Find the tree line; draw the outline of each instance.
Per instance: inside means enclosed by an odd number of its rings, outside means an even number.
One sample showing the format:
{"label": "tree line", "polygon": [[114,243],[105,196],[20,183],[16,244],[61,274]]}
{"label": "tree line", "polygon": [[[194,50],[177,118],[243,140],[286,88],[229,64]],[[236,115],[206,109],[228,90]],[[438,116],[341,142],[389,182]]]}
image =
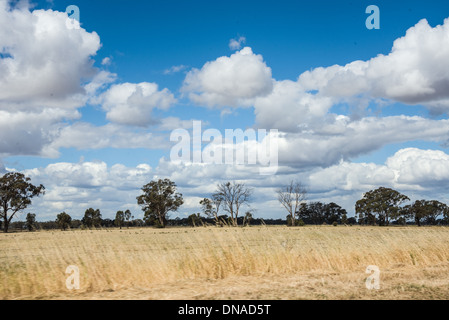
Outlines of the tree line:
{"label": "tree line", "polygon": [[59,228],[63,230],[80,228],[118,227],[153,226],[163,228],[167,226],[201,226],[205,225],[228,226],[271,224],[285,224],[292,226],[331,224],[335,226],[339,224],[351,225],[355,224],[387,226],[391,224],[444,225],[449,223],[449,206],[436,200],[417,200],[412,204],[405,204],[409,198],[395,190],[383,187],[367,192],[355,204],[355,217],[348,217],[345,209],[335,203],[307,202],[307,189],[299,182],[292,181],[288,184],[276,190],[277,199],[287,213],[286,219],[268,219],[254,218],[254,210],[251,206],[254,190],[243,183],[231,182],[219,183],[209,198],[203,198],[199,203],[201,211],[182,219],[178,217],[174,219],[169,219],[169,213],[177,211],[184,203],[183,195],[178,192],[176,184],[168,179],[154,180],[140,188],[142,192],[136,199],[144,214],[143,220],[134,218],[130,210],[118,210],[114,219],[103,219],[100,210],[91,208],[86,210],[81,220],[72,220],[71,216],[65,212],[58,213],[55,221],[37,222],[35,213],[28,213],[24,222],[19,221],[11,222],[14,216],[28,207],[31,203],[31,199],[44,194],[46,189],[43,185],[35,186],[22,173],[12,172],[0,177],[0,225],[6,233],[11,226],[16,229],[52,229]]}

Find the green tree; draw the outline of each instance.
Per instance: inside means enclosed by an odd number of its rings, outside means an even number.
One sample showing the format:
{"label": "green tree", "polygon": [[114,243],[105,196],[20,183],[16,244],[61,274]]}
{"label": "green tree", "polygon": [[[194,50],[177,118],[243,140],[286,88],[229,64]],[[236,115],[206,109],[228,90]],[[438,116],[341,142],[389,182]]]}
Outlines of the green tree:
{"label": "green tree", "polygon": [[115,225],[121,229],[125,222],[125,216],[123,211],[117,211],[114,222]]}
{"label": "green tree", "polygon": [[56,220],[56,222],[60,229],[64,231],[70,227],[72,220],[71,216],[65,212],[61,212],[63,213],[58,214]]}
{"label": "green tree", "polygon": [[82,221],[85,226],[89,228],[95,227],[99,227],[101,223],[101,214],[99,209],[94,210],[93,208],[90,208],[86,210],[83,218]]}
{"label": "green tree", "polygon": [[301,204],[297,213],[298,219],[302,219],[306,224],[311,224],[320,225],[327,221],[325,219],[325,214],[326,204],[319,202],[313,202],[309,203],[301,203]]}
{"label": "green tree", "polygon": [[441,216],[447,216],[449,211],[449,207],[445,204],[436,200],[431,200],[427,202],[430,208],[428,213],[425,219],[426,224],[434,225],[437,224],[437,218]]}
{"label": "green tree", "polygon": [[29,231],[33,231],[35,228],[36,218],[36,214],[30,213],[28,213],[26,217],[26,227],[28,230]]}
{"label": "green tree", "polygon": [[356,214],[359,214],[359,221],[371,224],[379,223],[379,225],[389,225],[390,220],[399,218],[404,212],[399,206],[404,202],[410,200],[408,197],[390,188],[381,187],[375,190],[372,190],[364,194],[363,198],[357,201],[355,207]]}
{"label": "green tree", "polygon": [[127,211],[126,209],[124,213],[124,217],[127,227],[128,229],[129,227],[130,219],[133,219],[134,217],[129,209],[127,209]]}
{"label": "green tree", "polygon": [[133,218],[133,217],[129,209],[128,208],[125,212],[121,211],[117,211],[116,216],[114,220],[114,224],[121,229],[126,223],[127,227],[128,229],[129,227],[129,223],[131,218]]}
{"label": "green tree", "polygon": [[422,222],[429,224],[435,224],[438,217],[442,215],[445,217],[449,214],[449,208],[447,205],[436,200],[416,200],[412,205],[408,205],[403,208],[404,215],[413,219],[418,226],[421,226]]}
{"label": "green tree", "polygon": [[335,221],[338,225],[338,223],[342,223],[343,219],[343,215],[344,216],[346,217],[347,211],[334,202],[325,205],[323,215],[324,213],[324,222],[328,223],[329,224],[333,224]]}
{"label": "green tree", "polygon": [[45,193],[45,189],[43,185],[35,186],[30,183],[30,178],[21,173],[14,172],[12,173],[7,173],[0,178],[0,217],[3,221],[4,232],[7,233],[11,221],[15,215],[28,207],[31,203],[32,198]]}
{"label": "green tree", "polygon": [[142,187],[143,194],[137,197],[137,203],[141,206],[144,213],[144,220],[148,223],[151,221],[157,221],[157,225],[161,227],[165,227],[167,222],[168,214],[171,211],[176,211],[183,203],[182,194],[176,192],[176,184],[168,179],[160,179],[156,181],[152,181],[144,186]]}
{"label": "green tree", "polygon": [[208,218],[214,219],[217,226],[218,225],[222,223],[219,218],[219,215],[218,215],[222,200],[221,197],[213,196],[212,195],[212,199],[206,198],[200,200],[199,204],[201,205],[202,209],[202,213]]}

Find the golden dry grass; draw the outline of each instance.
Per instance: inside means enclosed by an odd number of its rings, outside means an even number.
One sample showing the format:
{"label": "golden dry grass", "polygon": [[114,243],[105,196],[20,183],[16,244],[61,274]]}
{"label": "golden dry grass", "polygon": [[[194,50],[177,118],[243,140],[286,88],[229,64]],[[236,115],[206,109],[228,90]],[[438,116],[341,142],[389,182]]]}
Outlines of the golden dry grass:
{"label": "golden dry grass", "polygon": [[[0,299],[234,299],[449,299],[449,227],[346,227],[321,226],[295,228],[278,227],[217,228],[129,229],[69,231],[47,231],[28,233],[0,234]],[[377,265],[381,271],[381,290],[368,290],[365,286],[367,265]],[[81,289],[70,291],[66,288],[65,281],[68,276],[65,272],[67,265],[77,265],[80,270]]]}

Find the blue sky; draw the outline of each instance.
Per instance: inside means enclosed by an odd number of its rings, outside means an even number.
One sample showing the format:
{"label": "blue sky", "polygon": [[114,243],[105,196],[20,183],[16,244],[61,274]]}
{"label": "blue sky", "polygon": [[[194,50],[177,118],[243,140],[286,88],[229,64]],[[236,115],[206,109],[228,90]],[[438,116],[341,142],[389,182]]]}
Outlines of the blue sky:
{"label": "blue sky", "polygon": [[[200,68],[205,62],[233,52],[228,46],[229,39],[244,36],[247,40],[246,45],[251,46],[256,53],[263,54],[265,60],[272,69],[274,78],[295,80],[302,72],[318,67],[324,67],[336,64],[343,65],[355,60],[367,60],[379,54],[388,54],[394,40],[404,35],[405,31],[424,17],[434,26],[441,23],[449,15],[449,3],[445,1],[376,1],[381,10],[381,30],[368,30],[365,26],[366,15],[365,10],[373,1],[228,1],[221,3],[214,1],[88,1],[65,1],[57,0],[50,3],[46,1],[33,1],[37,9],[50,9],[64,12],[67,6],[75,4],[79,7],[82,27],[89,31],[95,31],[100,35],[102,46],[95,58],[96,66],[100,68],[102,59],[106,57],[113,58],[108,70],[117,74],[121,82],[154,82],[175,92],[183,85],[184,73],[165,75],[163,71],[177,65]],[[205,119],[215,128],[243,128],[254,125],[254,117],[251,110],[240,110],[233,115],[221,117],[219,111],[205,110],[182,100],[168,113],[182,117],[202,117],[207,112]],[[75,161],[82,156],[87,160],[102,160],[112,164],[118,160],[127,165],[135,165],[144,160],[155,165],[164,152],[153,151],[150,155],[147,150],[134,150],[132,160],[120,150],[78,150],[70,149],[62,152],[62,161]],[[82,120],[99,125],[106,124],[105,114],[96,106],[87,105],[82,111]],[[426,109],[419,106],[412,108],[395,105],[381,110],[383,115],[404,114],[427,114]],[[7,163],[19,162],[22,169],[34,168],[37,162],[42,165],[52,163],[52,159],[13,157]],[[378,152],[371,158],[361,158],[381,163],[389,156],[389,152]]]}
{"label": "blue sky", "polygon": [[[444,187],[447,149],[446,124],[449,97],[445,95],[449,70],[447,65],[439,63],[447,54],[444,32],[437,28],[449,17],[449,1],[439,1],[130,1],[116,0],[11,2],[0,0],[9,4],[0,17],[6,25],[15,10],[34,17],[49,13],[37,22],[29,18],[30,29],[19,27],[15,39],[0,39],[0,52],[11,54],[13,62],[41,72],[17,93],[7,86],[26,74],[26,70],[7,73],[0,85],[0,110],[13,120],[28,112],[30,129],[11,136],[4,134],[5,147],[0,146],[0,161],[7,170],[20,170],[47,184],[52,192],[36,203],[36,211],[42,211],[42,219],[51,218],[65,208],[76,216],[81,214],[83,206],[102,206],[106,215],[112,216],[118,204],[108,201],[108,187],[119,197],[121,188],[111,175],[113,165],[122,165],[131,171],[143,163],[152,168],[132,184],[126,183],[127,195],[120,206],[139,210],[133,200],[143,181],[162,176],[175,177],[178,170],[183,173],[178,184],[189,199],[180,215],[197,210],[195,203],[223,178],[239,179],[256,188],[255,207],[263,217],[283,217],[284,213],[276,202],[273,190],[292,179],[302,180],[310,187],[310,200],[335,201],[353,212],[353,203],[362,193],[382,184],[423,196],[433,196],[445,202]],[[252,128],[276,129],[286,134],[279,155],[280,169],[275,177],[265,180],[250,174],[244,176],[217,168],[170,167],[167,163],[173,143],[169,141],[170,132],[177,128],[188,127],[192,120],[201,120],[205,128],[227,129]],[[33,35],[29,31],[46,22],[56,22],[69,4],[79,6],[81,27],[79,31],[52,30],[41,50],[37,38],[35,48],[25,45]],[[158,104],[148,95],[136,105],[116,103],[113,88],[128,84],[137,87],[143,83],[157,85]],[[104,164],[101,180],[92,170],[79,176],[91,182],[91,190],[68,176],[62,181],[51,169],[68,164],[78,173],[100,163]],[[249,84],[244,74],[229,71],[240,56],[255,66],[252,87],[238,95],[235,91]],[[366,7],[373,4],[380,8],[380,30],[369,30],[365,27]],[[58,70],[51,73],[32,66],[32,56],[45,58],[44,51],[48,53],[48,62]],[[86,89],[99,73],[111,78],[89,93]],[[31,89],[36,81],[66,84],[55,88]],[[405,44],[392,53],[395,40],[401,38]],[[30,147],[18,139],[22,133],[30,137]],[[239,48],[229,46],[231,40],[243,39]],[[430,177],[438,179],[438,188],[431,186]],[[62,100],[48,97],[58,90]],[[437,160],[440,165],[419,174],[421,168],[434,167]],[[422,18],[429,24],[414,28]],[[84,92],[80,103],[75,92]],[[229,59],[220,65],[220,56]],[[152,113],[138,113],[146,108]],[[167,72],[178,66],[178,72]],[[217,82],[216,89],[208,85]],[[365,170],[358,166],[372,166]]]}

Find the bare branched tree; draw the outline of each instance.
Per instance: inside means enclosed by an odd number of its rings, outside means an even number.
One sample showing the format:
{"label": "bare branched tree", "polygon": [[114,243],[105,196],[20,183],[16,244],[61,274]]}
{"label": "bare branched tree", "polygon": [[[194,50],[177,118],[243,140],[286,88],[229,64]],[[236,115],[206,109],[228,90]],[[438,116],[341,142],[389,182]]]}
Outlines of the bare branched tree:
{"label": "bare branched tree", "polygon": [[221,203],[225,211],[229,213],[232,221],[233,226],[237,226],[237,219],[239,215],[239,211],[242,206],[248,206],[252,196],[253,190],[242,183],[230,182],[218,184],[216,192],[213,195],[213,199],[215,199]]}
{"label": "bare branched tree", "polygon": [[293,226],[296,225],[296,215],[299,210],[301,203],[306,200],[307,193],[307,189],[299,182],[295,181],[291,181],[290,184],[281,188],[277,189],[278,200],[284,207],[288,212]]}

